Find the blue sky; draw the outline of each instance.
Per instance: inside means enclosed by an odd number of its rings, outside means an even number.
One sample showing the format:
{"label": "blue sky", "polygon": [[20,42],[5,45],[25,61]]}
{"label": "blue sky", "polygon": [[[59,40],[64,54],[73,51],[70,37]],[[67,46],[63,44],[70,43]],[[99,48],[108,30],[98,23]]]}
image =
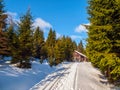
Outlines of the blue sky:
{"label": "blue sky", "polygon": [[78,43],[81,40],[85,41],[87,34],[86,29],[80,24],[88,24],[89,22],[87,18],[88,18],[87,9],[87,0],[4,0],[5,6],[6,11],[12,15],[14,19],[19,19],[19,17],[27,11],[28,7],[32,8],[31,9],[32,15],[35,21],[34,25],[37,26],[39,26],[44,30],[45,36],[48,34],[48,28],[52,27],[56,32],[57,33],[57,37],[62,36],[60,35],[65,35],[69,36]]}

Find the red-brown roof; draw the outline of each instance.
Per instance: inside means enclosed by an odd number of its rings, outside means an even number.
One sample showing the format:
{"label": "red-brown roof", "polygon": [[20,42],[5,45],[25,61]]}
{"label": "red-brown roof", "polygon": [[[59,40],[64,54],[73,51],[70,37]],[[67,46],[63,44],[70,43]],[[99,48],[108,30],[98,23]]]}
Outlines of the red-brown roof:
{"label": "red-brown roof", "polygon": [[88,57],[87,56],[81,53],[76,50],[74,51],[84,57]]}

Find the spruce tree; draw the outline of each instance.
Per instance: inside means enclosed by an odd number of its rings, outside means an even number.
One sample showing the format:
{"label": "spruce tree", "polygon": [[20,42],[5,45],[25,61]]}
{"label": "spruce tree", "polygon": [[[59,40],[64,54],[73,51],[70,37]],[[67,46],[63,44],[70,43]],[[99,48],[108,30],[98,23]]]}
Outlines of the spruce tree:
{"label": "spruce tree", "polygon": [[65,54],[65,60],[68,61],[72,61],[73,57],[73,52],[75,49],[74,50],[74,45],[72,39],[71,38],[67,36],[66,38],[64,35],[63,39],[64,45],[65,52],[64,50]]}
{"label": "spruce tree", "polygon": [[14,25],[11,24],[8,28],[7,32],[9,44],[10,52],[10,56],[12,56],[12,58],[11,63],[15,63],[19,62],[19,53],[18,55],[19,42],[17,34],[17,32],[15,32]]}
{"label": "spruce tree", "polygon": [[49,47],[54,47],[56,42],[56,32],[51,29],[53,28],[51,28],[48,34],[48,37],[46,41],[46,45]]}
{"label": "spruce tree", "polygon": [[120,47],[120,19],[119,21],[120,15],[120,6],[118,2],[120,1],[116,0],[90,0],[88,1],[89,5],[88,10],[88,14],[90,15],[89,20],[91,25],[89,26],[88,31],[87,55],[88,55],[89,59],[93,64],[95,66],[101,69],[103,73],[107,76],[109,80],[113,82],[114,81],[119,80],[120,76],[120,73],[116,73],[120,71],[120,49],[119,51]]}
{"label": "spruce tree", "polygon": [[4,0],[0,0],[0,57],[2,58],[4,56],[8,56],[10,54],[9,50],[10,52],[8,44],[8,40],[6,31],[6,27],[7,23],[6,25],[7,14],[5,14],[4,6],[3,1]]}
{"label": "spruce tree", "polygon": [[77,44],[74,40],[73,42],[73,46],[74,50],[77,50]]}
{"label": "spruce tree", "polygon": [[34,46],[33,51],[33,55],[35,58],[39,58],[41,61],[46,58],[45,46],[44,35],[42,34],[44,34],[42,30],[38,27],[37,27],[33,36],[33,48]]}
{"label": "spruce tree", "polygon": [[55,48],[55,50],[54,54],[55,58],[54,64],[57,65],[65,60],[65,52],[64,43],[62,39],[63,38],[59,38],[56,43],[55,46],[54,50]]}
{"label": "spruce tree", "polygon": [[82,39],[78,45],[77,50],[82,53],[85,54],[84,45],[83,47]]}
{"label": "spruce tree", "polygon": [[18,36],[19,40],[19,48],[18,48],[20,63],[20,67],[23,68],[29,68],[30,66],[30,58],[32,55],[32,50],[33,44],[32,40],[33,42],[32,35],[32,23],[33,23],[31,14],[30,9],[26,12],[26,14],[21,17],[20,20],[18,32],[19,32]]}
{"label": "spruce tree", "polygon": [[57,39],[57,41],[55,45],[55,53],[54,51],[55,57],[55,62],[54,60],[55,65],[56,65],[64,61],[72,61],[73,59],[73,55],[74,49],[75,51],[77,46],[76,43],[74,41],[73,42],[71,38],[67,36],[68,37],[63,36],[63,37]]}
{"label": "spruce tree", "polygon": [[55,61],[54,53],[54,49],[56,41],[56,32],[51,29],[50,29],[47,40],[46,40],[47,54],[48,59],[50,64],[50,66],[54,65],[54,59]]}
{"label": "spruce tree", "polygon": [[14,38],[14,30],[13,25],[10,25],[8,28],[7,32],[9,44],[10,49],[11,53],[11,57],[12,55],[12,51],[11,51],[13,47],[12,47],[14,40],[13,42]]}

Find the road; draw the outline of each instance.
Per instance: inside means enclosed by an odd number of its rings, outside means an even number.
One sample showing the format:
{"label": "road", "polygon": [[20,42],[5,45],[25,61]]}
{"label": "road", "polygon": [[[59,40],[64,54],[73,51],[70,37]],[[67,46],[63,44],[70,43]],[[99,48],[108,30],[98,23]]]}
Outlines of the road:
{"label": "road", "polygon": [[108,83],[107,85],[107,80],[105,78],[100,72],[100,71],[96,69],[92,66],[90,62],[73,62],[71,63],[70,63],[66,65],[62,64],[64,65],[64,68],[56,71],[56,72],[53,73],[49,75],[45,79],[34,86],[29,90],[110,90],[109,85]]}
{"label": "road", "polygon": [[109,85],[107,85],[107,81],[101,73],[96,69],[88,62],[81,62],[83,63],[78,63],[77,66],[76,75],[75,79],[74,90],[110,90]]}

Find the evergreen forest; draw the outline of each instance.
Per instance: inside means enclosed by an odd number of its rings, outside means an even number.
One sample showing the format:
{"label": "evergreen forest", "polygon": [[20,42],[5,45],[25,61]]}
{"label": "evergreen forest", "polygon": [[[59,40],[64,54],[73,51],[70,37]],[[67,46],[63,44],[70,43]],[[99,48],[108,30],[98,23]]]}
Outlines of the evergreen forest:
{"label": "evergreen forest", "polygon": [[87,10],[88,14],[88,19],[90,23],[90,25],[85,27],[88,29],[88,37],[86,41],[87,42],[86,47],[84,46],[82,40],[81,42],[81,39],[77,46],[76,42],[70,37],[64,35],[58,38],[56,36],[56,31],[51,28],[50,29],[47,38],[44,35],[44,33],[41,27],[35,27],[33,26],[34,20],[32,13],[30,9],[27,9],[25,13],[19,17],[20,21],[16,23],[11,19],[13,18],[9,19],[9,15],[5,12],[8,12],[4,9],[5,5],[3,0],[0,0],[0,60],[3,60],[4,57],[8,56],[12,57],[11,64],[18,64],[17,67],[22,68],[31,68],[31,61],[37,59],[35,58],[39,59],[39,60],[42,65],[43,60],[47,60],[50,66],[55,66],[62,62],[66,61],[70,62],[73,61],[73,54],[74,50],[77,50],[82,53],[86,55],[93,66],[101,70],[101,71],[108,79],[110,83],[114,83],[116,85],[120,85],[120,0],[88,0],[88,6],[86,10]]}
{"label": "evergreen forest", "polygon": [[108,78],[109,82],[117,84],[120,84],[120,1],[118,0],[88,0],[88,2],[89,6],[87,8],[89,16],[90,26],[87,27],[88,31],[88,35],[86,51],[88,57],[90,62],[92,62],[93,65],[101,70],[106,77]]}
{"label": "evergreen forest", "polygon": [[[11,64],[16,64],[17,62],[19,68],[31,68],[31,61],[37,59],[35,58],[39,59],[40,63],[44,62],[43,61],[43,60],[47,60],[50,66],[55,66],[64,61],[72,61],[73,59],[73,51],[77,49],[77,45],[76,42],[71,39],[72,38],[68,36],[64,36],[64,35],[58,38],[56,38],[56,31],[51,28],[50,28],[47,39],[45,40],[43,29],[42,31],[40,27],[34,27],[33,25],[34,21],[30,8],[26,11],[26,13],[20,16],[19,19],[21,21],[17,22],[14,22],[13,18],[9,18],[10,16],[5,12],[8,12],[4,10],[5,5],[3,0],[0,0],[0,59],[3,60],[4,58],[4,57],[8,56],[12,57]],[[83,45],[80,46],[84,49]]]}

